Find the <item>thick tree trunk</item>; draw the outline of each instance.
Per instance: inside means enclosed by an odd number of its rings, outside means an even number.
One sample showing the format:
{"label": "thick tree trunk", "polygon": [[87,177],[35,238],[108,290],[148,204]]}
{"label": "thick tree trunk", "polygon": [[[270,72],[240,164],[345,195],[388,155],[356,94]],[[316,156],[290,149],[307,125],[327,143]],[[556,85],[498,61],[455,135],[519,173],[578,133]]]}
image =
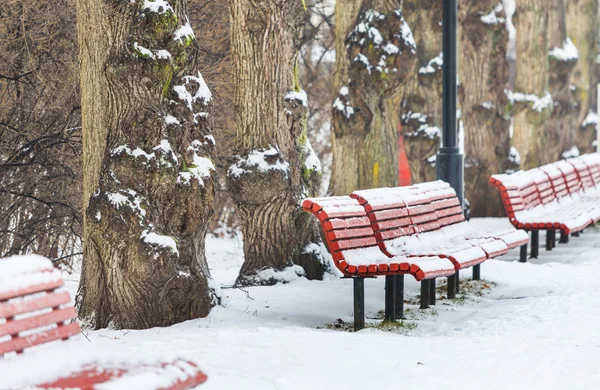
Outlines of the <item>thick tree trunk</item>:
{"label": "thick tree trunk", "polygon": [[84,260],[78,300],[80,316],[94,327],[146,328],[160,326],[207,315],[216,300],[208,280],[210,276],[204,252],[206,227],[212,212],[214,189],[214,171],[212,161],[214,142],[211,133],[210,92],[196,68],[197,50],[193,33],[189,27],[184,0],[128,1],[77,0],[84,141]]}
{"label": "thick tree trunk", "polygon": [[[298,78],[298,45],[306,11],[302,1],[270,0],[230,0],[231,32],[235,91],[234,104],[236,119],[236,156],[228,171],[227,188],[241,213],[245,259],[236,284],[272,284],[287,277],[277,272],[296,264],[301,265],[309,278],[322,278],[325,265],[310,243],[319,239],[313,220],[299,209],[301,197],[315,195],[320,181],[320,164],[308,141],[306,124],[307,104],[305,92],[301,89]],[[301,275],[302,270],[297,267],[291,269]]]}
{"label": "thick tree trunk", "polygon": [[332,119],[333,137],[332,141],[334,157],[330,190],[334,195],[345,195],[359,189],[395,186],[398,180],[398,146],[397,138],[400,122],[400,104],[403,84],[414,71],[415,65],[416,49],[412,33],[400,10],[400,1],[386,0],[354,0],[336,2],[336,69],[334,86],[337,96],[333,106]]}
{"label": "thick tree trunk", "polygon": [[442,111],[442,30],[441,21],[443,17],[442,1],[436,0],[408,0],[403,2],[403,12],[407,22],[413,32],[417,48],[417,67],[411,74],[402,88],[402,100],[401,104],[402,122],[402,131],[406,153],[409,163],[412,182],[416,183],[436,180],[435,158],[441,143]]}
{"label": "thick tree trunk", "polygon": [[572,73],[578,61],[578,55],[576,47],[567,35],[566,24],[566,2],[562,0],[550,0],[547,5],[549,26],[548,30],[549,90],[554,102],[554,108],[550,119],[543,125],[538,142],[539,146],[538,160],[541,164],[550,163],[560,159],[563,153],[571,149],[574,144],[574,136],[577,125],[578,110],[572,98],[571,87]]}
{"label": "thick tree trunk", "polygon": [[574,143],[582,154],[595,151],[591,144],[596,140],[596,127],[597,118],[595,114],[596,107],[597,84],[600,80],[597,58],[600,53],[598,45],[600,31],[599,10],[598,0],[568,0],[567,5],[567,20],[566,27],[568,37],[572,39],[579,52],[579,58],[571,78],[571,84],[574,88],[573,97],[577,106],[577,121],[574,130]]}
{"label": "thick tree trunk", "polygon": [[513,105],[514,123],[514,133],[512,142],[520,154],[521,158],[521,168],[528,169],[535,167],[540,164],[539,156],[541,151],[539,142],[542,125],[552,116],[553,102],[548,89],[548,4],[547,0],[519,0],[516,5],[516,10],[513,20],[517,31],[516,54],[516,69],[515,92],[511,94],[511,101]]}
{"label": "thick tree trunk", "polygon": [[489,177],[494,174],[505,172],[510,166],[509,156],[510,150],[510,117],[506,111],[508,101],[505,90],[509,77],[509,67],[506,57],[508,38],[504,11],[497,0],[461,0],[459,4],[459,22],[462,27],[460,35],[461,60],[459,77],[461,84],[459,94],[465,133],[465,193],[470,202],[472,216],[503,216],[502,201],[494,188],[488,184]]}

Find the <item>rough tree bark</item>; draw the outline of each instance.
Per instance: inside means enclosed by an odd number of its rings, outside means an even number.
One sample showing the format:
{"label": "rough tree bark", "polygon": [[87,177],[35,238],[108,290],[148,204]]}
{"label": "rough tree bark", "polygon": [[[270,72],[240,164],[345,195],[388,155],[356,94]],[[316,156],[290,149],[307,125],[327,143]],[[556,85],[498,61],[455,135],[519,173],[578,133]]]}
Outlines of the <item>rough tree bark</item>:
{"label": "rough tree bark", "polygon": [[515,92],[510,95],[513,106],[514,124],[514,133],[512,143],[521,155],[521,169],[529,169],[539,165],[539,142],[542,125],[550,118],[553,110],[553,104],[551,96],[548,90],[548,23],[547,0],[519,0],[516,5],[516,10],[513,19],[517,31],[516,54],[516,69]]}
{"label": "rough tree bark", "polygon": [[554,105],[553,111],[549,120],[545,122],[540,132],[538,143],[539,147],[538,161],[542,164],[553,162],[557,160],[574,145],[574,136],[577,124],[578,111],[572,98],[571,84],[572,74],[578,62],[578,55],[576,47],[567,35],[566,22],[566,0],[551,0],[547,2],[548,18],[548,37],[549,89]]}
{"label": "rough tree bark", "polygon": [[567,34],[572,40],[579,52],[579,58],[571,78],[571,84],[574,88],[573,97],[577,106],[577,120],[574,132],[574,142],[581,153],[589,153],[595,151],[591,144],[596,140],[596,130],[597,116],[595,115],[596,107],[597,84],[600,80],[599,66],[597,60],[599,53],[599,36],[600,32],[599,5],[597,0],[568,0],[567,5]]}
{"label": "rough tree bark", "polygon": [[194,36],[187,19],[185,0],[128,1],[110,0],[77,0],[84,141],[84,262],[78,298],[79,315],[95,327],[146,328],[165,325],[206,315],[217,300],[209,284],[209,272],[204,251],[207,224],[212,212],[214,173],[212,158],[214,143],[211,133],[210,92],[196,68],[197,52]]}
{"label": "rough tree bark", "polygon": [[306,94],[300,87],[298,72],[298,46],[306,12],[303,2],[299,0],[230,0],[231,32],[235,90],[234,107],[236,122],[235,156],[228,171],[227,185],[230,195],[235,201],[241,216],[245,259],[236,283],[240,285],[271,284],[286,278],[285,273],[278,273],[286,268],[300,275],[305,274],[310,278],[322,278],[325,266],[318,249],[319,236],[312,219],[298,208],[302,197],[315,195],[320,183],[320,164],[308,141],[306,124],[307,104]]}
{"label": "rough tree bark", "polygon": [[509,154],[510,150],[510,116],[507,112],[508,100],[505,90],[509,77],[509,67],[506,58],[508,35],[504,10],[498,0],[460,0],[459,5],[459,12],[461,60],[459,77],[461,84],[459,95],[465,134],[465,193],[471,204],[471,212],[473,216],[502,216],[504,211],[501,199],[494,188],[488,184],[489,177],[494,174],[504,172],[510,168]]}
{"label": "rough tree bark", "polygon": [[410,27],[404,19],[399,0],[353,0],[349,1],[338,1],[336,7],[336,70],[334,80],[334,89],[337,96],[333,106],[332,119],[332,141],[334,157],[330,190],[335,195],[346,195],[358,189],[395,186],[398,180],[398,141],[397,136],[400,123],[400,104],[402,92],[401,87],[415,70],[416,48]]}
{"label": "rough tree bark", "polygon": [[443,15],[442,1],[436,0],[405,0],[402,7],[406,21],[413,31],[417,49],[417,67],[407,80],[402,89],[401,111],[402,115],[402,131],[404,138],[404,145],[409,163],[412,182],[416,183],[436,180],[435,157],[441,144],[442,110],[442,29],[441,22]]}

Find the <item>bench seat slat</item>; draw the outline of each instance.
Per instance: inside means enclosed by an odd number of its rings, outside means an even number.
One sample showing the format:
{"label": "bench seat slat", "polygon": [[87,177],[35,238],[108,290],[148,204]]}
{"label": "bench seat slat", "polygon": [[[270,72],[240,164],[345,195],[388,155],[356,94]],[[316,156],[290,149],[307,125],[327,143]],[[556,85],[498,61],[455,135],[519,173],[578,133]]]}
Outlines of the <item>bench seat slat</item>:
{"label": "bench seat slat", "polygon": [[70,323],[70,324],[41,332],[23,337],[18,337],[4,343],[0,343],[0,354],[4,354],[16,351],[21,351],[27,348],[57,340],[66,339],[79,333],[81,329],[77,323]]}
{"label": "bench seat slat", "polygon": [[34,284],[24,288],[20,288],[10,291],[0,292],[0,302],[7,301],[7,300],[23,296],[47,291],[51,291],[62,286],[64,283],[59,274],[58,274],[57,278],[42,283]]}
{"label": "bench seat slat", "polygon": [[68,304],[70,301],[70,297],[68,292],[61,292],[59,293],[52,293],[29,300],[22,300],[15,302],[0,303],[0,318],[6,318],[18,315],[47,308],[57,307],[60,305]]}
{"label": "bench seat slat", "polygon": [[333,230],[327,233],[327,239],[331,241],[345,239],[354,239],[362,237],[373,236],[373,229],[369,226],[367,227],[352,229],[337,230]]}
{"label": "bench seat slat", "polygon": [[18,320],[10,320],[4,324],[0,325],[0,337],[8,335],[14,335],[24,331],[41,327],[46,325],[59,324],[65,321],[67,321],[76,317],[76,312],[74,306],[61,309],[55,310],[42,314]]}

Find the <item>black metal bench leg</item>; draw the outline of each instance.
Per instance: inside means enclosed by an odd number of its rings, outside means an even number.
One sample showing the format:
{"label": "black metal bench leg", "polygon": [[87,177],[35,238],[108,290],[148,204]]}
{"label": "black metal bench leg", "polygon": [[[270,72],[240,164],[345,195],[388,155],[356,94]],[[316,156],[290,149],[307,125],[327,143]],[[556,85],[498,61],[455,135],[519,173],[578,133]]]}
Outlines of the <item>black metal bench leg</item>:
{"label": "black metal bench leg", "polygon": [[396,319],[403,319],[404,317],[403,313],[404,305],[404,275],[396,275],[395,277],[396,289],[395,287],[396,295],[395,307],[396,315]]}
{"label": "black metal bench leg", "polygon": [[522,245],[520,249],[520,262],[524,263],[527,262],[527,252],[528,244],[524,244],[526,245]]}
{"label": "black metal bench leg", "polygon": [[574,232],[576,233],[572,233],[571,236],[572,237],[578,237],[580,236],[580,232]]}
{"label": "black metal bench leg", "polygon": [[448,299],[455,299],[456,297],[456,285],[455,287],[456,279],[456,274],[447,277],[447,295]]}
{"label": "black metal bench leg", "polygon": [[365,324],[365,318],[364,295],[364,277],[353,277],[354,301],[354,330],[358,331],[364,328]]}
{"label": "black metal bench leg", "polygon": [[430,301],[429,294],[430,293],[429,280],[422,280],[421,283],[421,290],[420,309],[425,309],[429,308]]}
{"label": "black metal bench leg", "polygon": [[555,248],[556,246],[556,232],[557,231],[553,230],[552,241],[552,248]]}
{"label": "black metal bench leg", "polygon": [[472,279],[475,280],[481,280],[481,265],[477,265],[473,267],[473,274]]}
{"label": "black metal bench leg", "polygon": [[394,322],[396,321],[396,287],[395,276],[385,276],[385,316],[384,320]]}
{"label": "black metal bench leg", "polygon": [[455,278],[456,278],[455,283],[455,293],[458,294],[460,293],[460,272],[458,271],[456,271]]}
{"label": "black metal bench leg", "polygon": [[569,241],[569,235],[565,233],[565,232],[561,230],[560,239],[559,243],[568,243]]}
{"label": "black metal bench leg", "polygon": [[536,230],[531,232],[531,256],[529,257],[537,259],[539,255],[539,230]]}
{"label": "black metal bench leg", "polygon": [[553,230],[547,230],[546,233],[546,251],[552,251],[553,247],[553,241],[552,236],[555,235],[555,231]]}
{"label": "black metal bench leg", "polygon": [[434,278],[429,281],[430,287],[429,297],[430,299],[430,305],[436,305],[436,279]]}

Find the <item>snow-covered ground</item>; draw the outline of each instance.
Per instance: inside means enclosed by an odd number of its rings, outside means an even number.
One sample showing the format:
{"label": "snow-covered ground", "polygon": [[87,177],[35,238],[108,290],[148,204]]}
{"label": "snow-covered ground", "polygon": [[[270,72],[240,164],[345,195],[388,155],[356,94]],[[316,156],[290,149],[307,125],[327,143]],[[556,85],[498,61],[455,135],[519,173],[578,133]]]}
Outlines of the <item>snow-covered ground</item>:
{"label": "snow-covered ground", "polygon": [[[474,285],[470,292],[455,301],[442,300],[432,309],[420,311],[415,303],[420,286],[411,278],[406,276],[407,322],[392,331],[377,328],[379,312],[384,309],[384,278],[368,279],[365,284],[367,318],[372,327],[356,333],[329,329],[328,325],[352,321],[352,282],[334,277],[322,282],[298,280],[286,285],[250,288],[246,291],[228,288],[223,289],[225,307],[214,308],[209,317],[165,328],[142,331],[122,331],[106,330],[89,332],[77,342],[63,343],[69,347],[52,346],[0,361],[0,389],[20,386],[28,380],[42,379],[58,368],[65,372],[92,358],[110,362],[166,359],[178,356],[196,360],[210,377],[202,389],[424,389],[594,389],[600,386],[600,231],[592,228],[568,244],[560,244],[551,252],[540,251],[540,259],[518,264],[518,250],[482,266],[483,282]],[[241,240],[209,238],[207,252],[214,279],[225,287],[233,284],[242,261]],[[471,222],[478,228],[507,227],[506,219],[477,219]],[[77,276],[71,276],[67,288],[74,293],[77,287]],[[468,271],[460,274],[463,281],[471,277]],[[545,235],[541,233],[540,242],[545,243]]]}

